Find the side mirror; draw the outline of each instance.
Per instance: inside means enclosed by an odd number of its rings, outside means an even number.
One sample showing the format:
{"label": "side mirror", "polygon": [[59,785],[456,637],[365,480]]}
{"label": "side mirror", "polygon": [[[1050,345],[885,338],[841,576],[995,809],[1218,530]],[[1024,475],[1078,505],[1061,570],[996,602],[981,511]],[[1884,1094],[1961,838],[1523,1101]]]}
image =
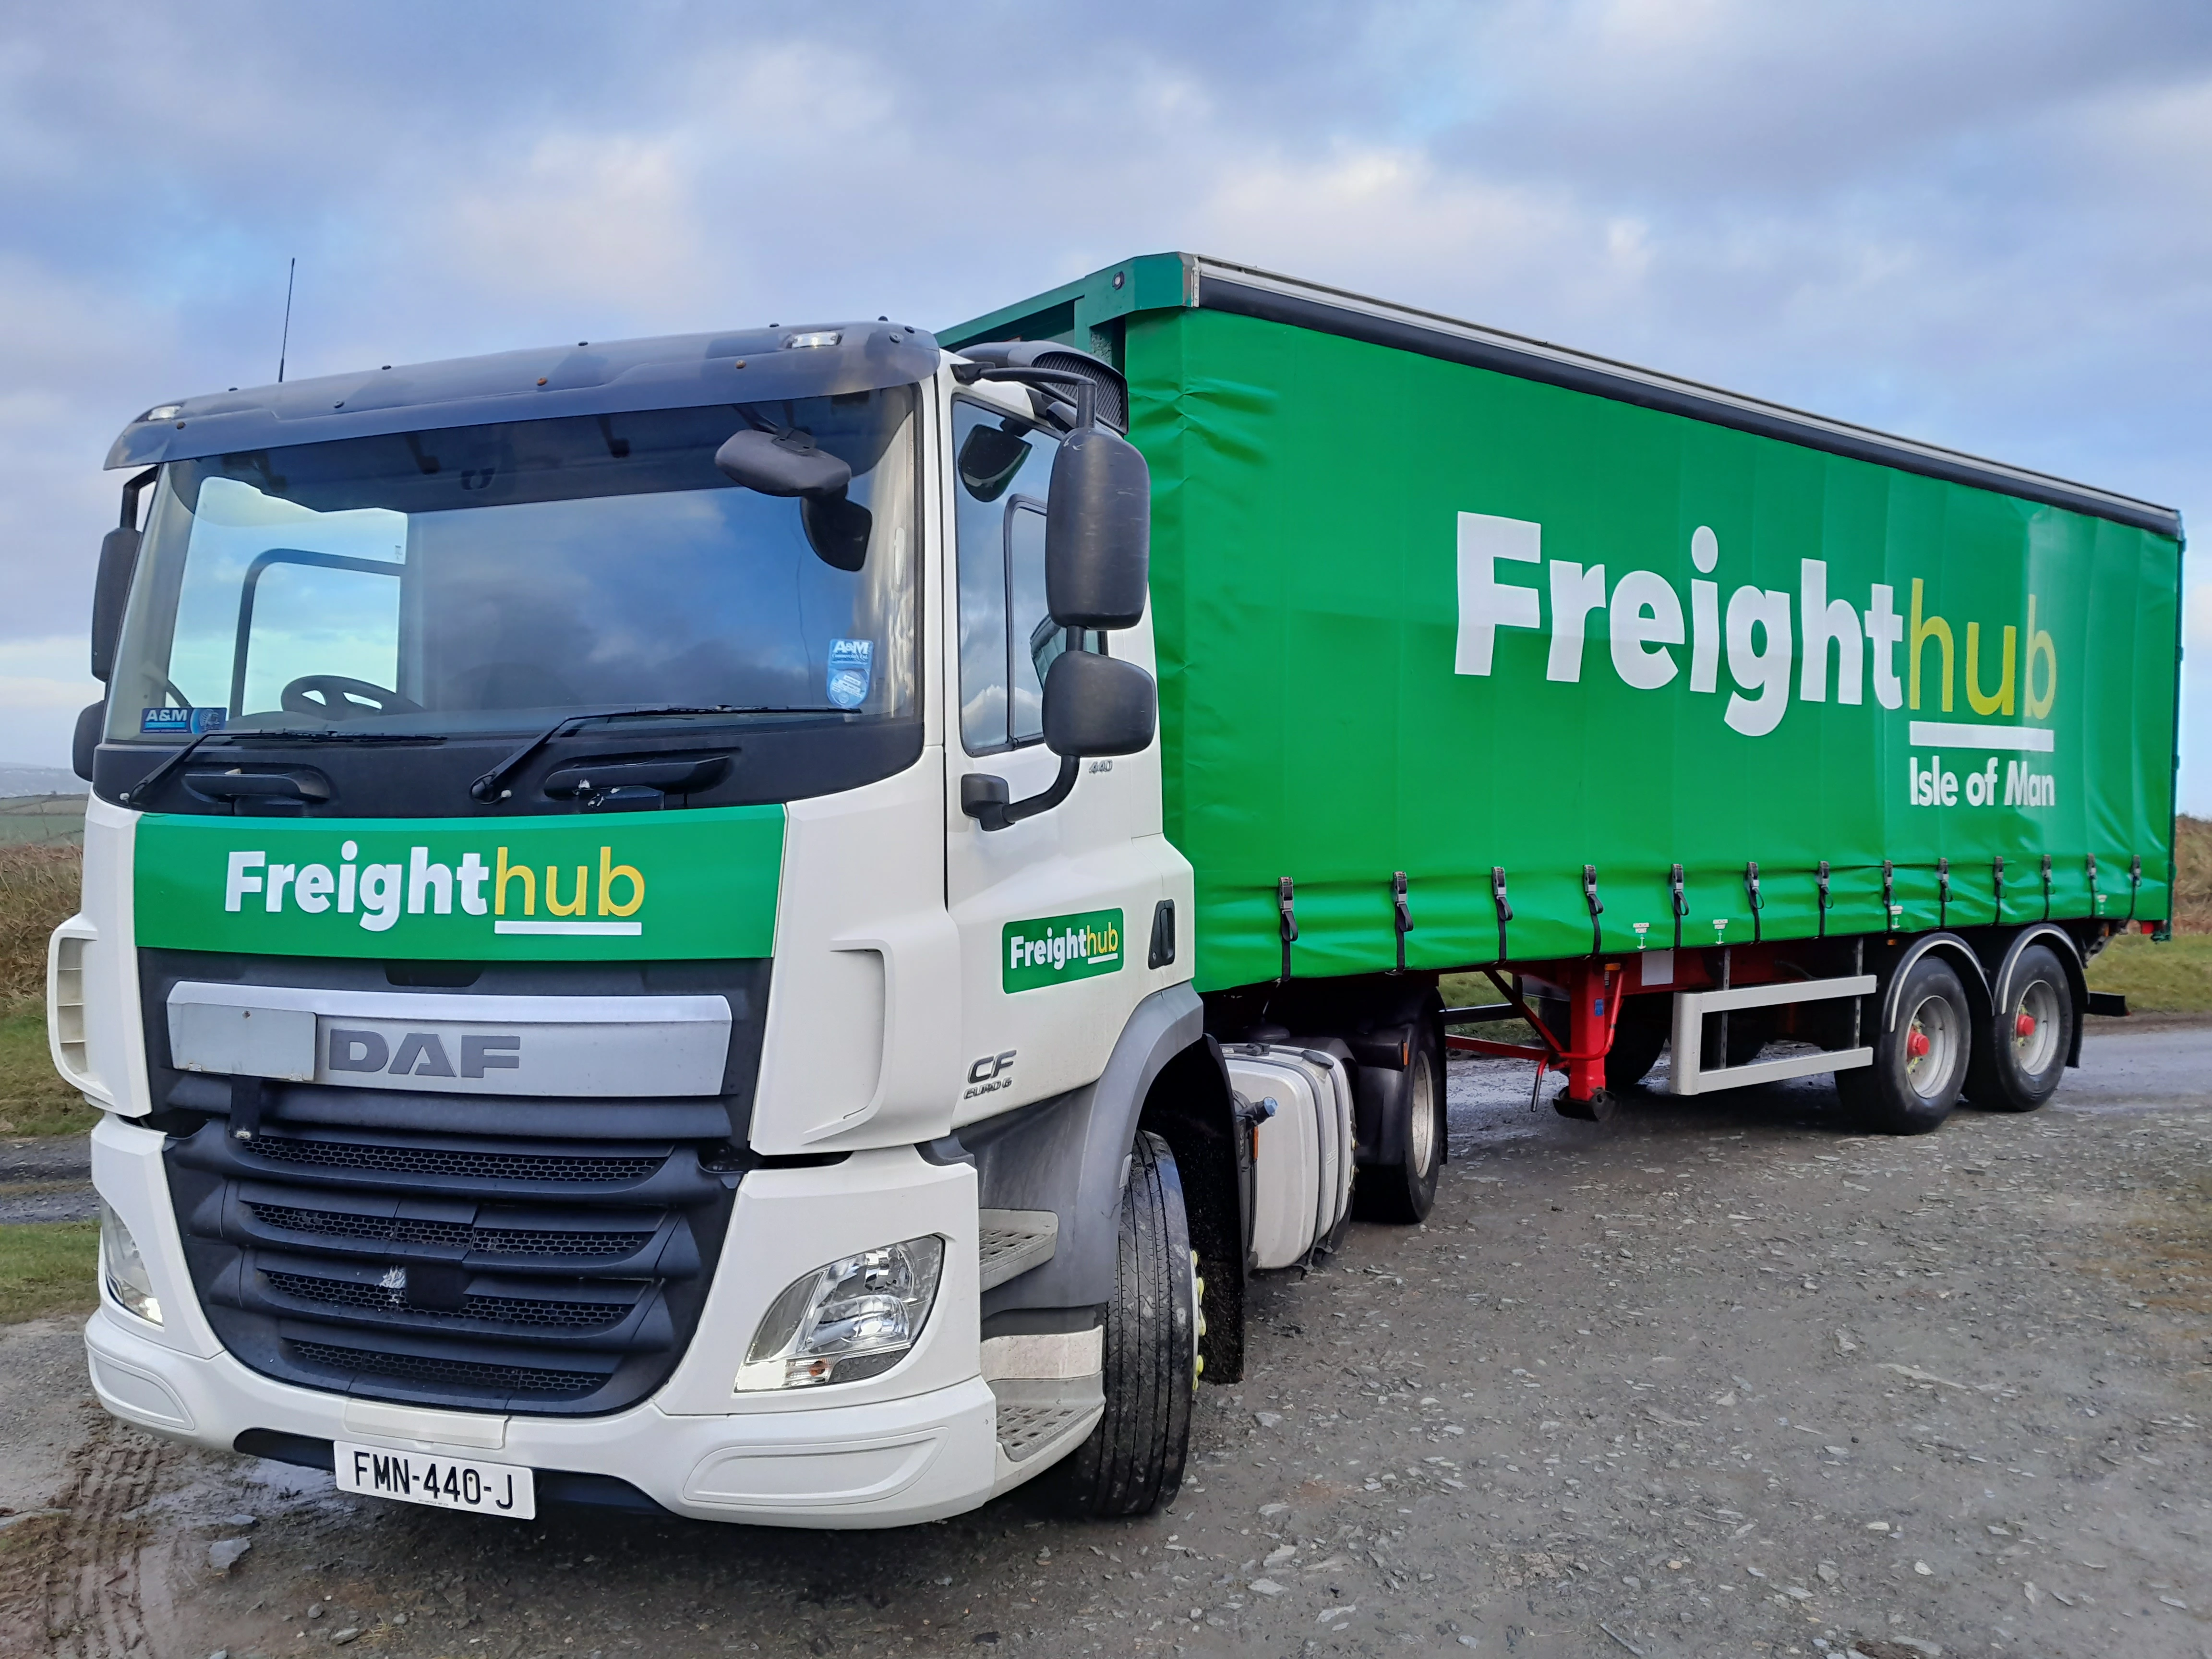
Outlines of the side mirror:
{"label": "side mirror", "polygon": [[847,495],[853,471],[847,462],[815,447],[811,434],[796,429],[779,434],[750,429],[735,434],[717,450],[716,467],[737,483],[768,495],[800,498],[802,526],[816,555],[834,568],[850,573],[862,569],[873,526],[872,512]]}
{"label": "side mirror", "polygon": [[974,499],[986,503],[999,500],[1031,452],[1022,433],[989,426],[977,426],[970,433],[959,452],[957,463],[961,484]]}
{"label": "side mirror", "polygon": [[140,548],[141,532],[131,527],[110,530],[103,538],[94,598],[90,665],[93,677],[105,684],[111,677],[125,605]]}
{"label": "side mirror", "polygon": [[72,767],[76,775],[88,782],[93,779],[95,751],[105,730],[107,705],[104,701],[83,708],[76,720],[72,743]]}
{"label": "side mirror", "polygon": [[1053,659],[1046,673],[1042,693],[1043,735],[1048,748],[1061,758],[1057,777],[1046,789],[1023,800],[1012,802],[1007,781],[996,775],[969,774],[961,779],[961,810],[985,831],[997,831],[1060,805],[1073,790],[1083,757],[1125,755],[1140,751],[1150,744],[1157,726],[1157,690],[1152,677],[1133,664],[1087,651],[1066,651]]}
{"label": "side mirror", "polygon": [[1133,664],[1091,652],[1070,651],[1055,657],[1048,671],[1042,698],[1045,744],[1054,753],[1066,757],[1112,757],[1139,752],[1151,743],[1157,724],[1157,690],[1152,678]]}
{"label": "side mirror", "polygon": [[814,553],[825,563],[840,571],[854,574],[863,569],[872,531],[872,510],[841,493],[833,495],[801,497],[800,508],[802,526]]}
{"label": "side mirror", "polygon": [[1138,449],[1109,430],[1095,426],[1072,432],[1062,441],[1054,465],[1046,528],[1046,609],[1061,626],[1086,629],[1118,629],[1134,626],[1145,611],[1149,576],[1150,491],[1148,466]]}

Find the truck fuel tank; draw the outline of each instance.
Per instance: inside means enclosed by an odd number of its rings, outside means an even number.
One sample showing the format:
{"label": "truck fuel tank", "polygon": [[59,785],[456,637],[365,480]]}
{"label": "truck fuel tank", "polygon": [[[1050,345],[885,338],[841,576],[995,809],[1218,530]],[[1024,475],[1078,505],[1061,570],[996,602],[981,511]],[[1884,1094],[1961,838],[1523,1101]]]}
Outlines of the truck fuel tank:
{"label": "truck fuel tank", "polygon": [[1254,1190],[1252,1266],[1262,1269],[1291,1267],[1333,1238],[1348,1211],[1352,1171],[1352,1090],[1345,1064],[1321,1051],[1278,1044],[1241,1043],[1224,1046],[1224,1058],[1251,1141]]}

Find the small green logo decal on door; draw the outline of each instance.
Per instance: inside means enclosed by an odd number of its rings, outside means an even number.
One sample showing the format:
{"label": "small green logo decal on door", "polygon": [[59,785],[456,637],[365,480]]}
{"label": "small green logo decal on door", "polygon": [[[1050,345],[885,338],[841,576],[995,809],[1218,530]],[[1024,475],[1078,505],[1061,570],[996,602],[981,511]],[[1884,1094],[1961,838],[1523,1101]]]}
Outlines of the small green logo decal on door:
{"label": "small green logo decal on door", "polygon": [[1116,908],[1081,914],[1010,922],[1003,931],[1002,983],[1005,993],[1012,994],[1117,971],[1123,964],[1123,912]]}

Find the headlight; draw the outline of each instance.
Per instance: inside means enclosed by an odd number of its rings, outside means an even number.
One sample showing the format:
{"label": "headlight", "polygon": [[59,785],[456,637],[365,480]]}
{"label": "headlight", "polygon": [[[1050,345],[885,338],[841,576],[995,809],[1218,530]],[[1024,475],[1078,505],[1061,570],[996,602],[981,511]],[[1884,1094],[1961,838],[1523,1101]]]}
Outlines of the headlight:
{"label": "headlight", "polygon": [[100,1205],[101,1278],[109,1296],[125,1310],[158,1326],[163,1322],[161,1307],[138,1246],[125,1224],[103,1199]]}
{"label": "headlight", "polygon": [[944,1243],[933,1235],[860,1253],[832,1261],[793,1282],[775,1299],[757,1330],[734,1385],[737,1391],[760,1391],[856,1381],[887,1370],[912,1346],[928,1316],[939,1280]]}

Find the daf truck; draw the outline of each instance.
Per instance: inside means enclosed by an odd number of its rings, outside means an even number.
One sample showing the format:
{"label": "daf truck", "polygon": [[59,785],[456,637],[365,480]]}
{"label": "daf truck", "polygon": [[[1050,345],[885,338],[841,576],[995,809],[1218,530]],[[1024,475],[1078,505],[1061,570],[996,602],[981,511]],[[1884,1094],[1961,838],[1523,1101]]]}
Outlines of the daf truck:
{"label": "daf truck", "polygon": [[[1405,307],[1196,256],[1132,258],[951,329],[838,319],[393,366],[159,404],[125,427],[107,460],[126,476],[96,578],[82,909],[52,936],[48,1011],[56,1066],[95,1105],[102,1299],[85,1333],[93,1384],[110,1412],[164,1436],[331,1471],[340,1489],[510,1518],[566,1504],[800,1527],[881,1527],[952,1515],[1047,1474],[1079,1514],[1141,1514],[1177,1489],[1195,1387],[1241,1376],[1247,1285],[1331,1246],[1351,1213],[1404,1224],[1427,1213],[1448,1150],[1443,1076],[1452,1048],[1520,1056],[1565,1114],[1603,1121],[1656,1070],[1676,1097],[1820,1073],[1875,1127],[1929,1131],[1955,1107],[2032,1109],[2079,1058],[2088,957],[2117,932],[2170,917],[2181,523],[2157,505]],[[1486,1000],[1444,1004],[1449,974],[1486,975]],[[1502,1042],[1451,1028],[1513,1017],[1528,1036]]]}

